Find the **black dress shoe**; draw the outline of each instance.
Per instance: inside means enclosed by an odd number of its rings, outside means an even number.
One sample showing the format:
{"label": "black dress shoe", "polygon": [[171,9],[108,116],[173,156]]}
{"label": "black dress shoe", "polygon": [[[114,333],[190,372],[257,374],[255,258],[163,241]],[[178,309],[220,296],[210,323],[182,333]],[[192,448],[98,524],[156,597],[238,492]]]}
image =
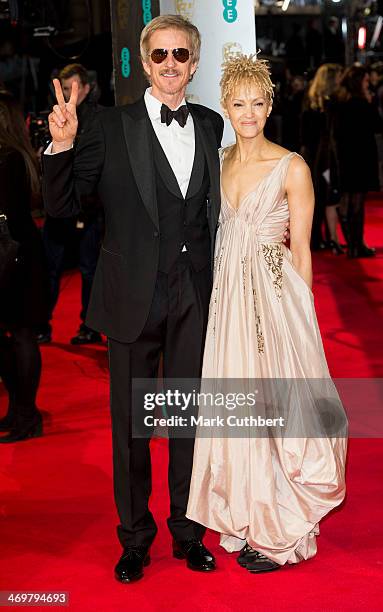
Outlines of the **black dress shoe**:
{"label": "black dress shoe", "polygon": [[376,254],[376,249],[373,247],[369,247],[364,243],[360,246],[361,257],[374,257]]}
{"label": "black dress shoe", "polygon": [[327,249],[327,243],[322,240],[320,241],[315,241],[311,242],[311,250],[316,252],[321,251],[323,251]]}
{"label": "black dress shoe", "polygon": [[186,559],[186,564],[189,569],[196,571],[206,572],[216,569],[215,559],[214,557],[203,544],[199,539],[191,539],[189,540],[179,541],[173,540],[173,556],[178,559]]}
{"label": "black dress shoe", "polygon": [[122,555],[115,568],[115,576],[117,580],[124,583],[128,583],[136,581],[142,578],[144,574],[144,567],[148,566],[150,562],[149,547],[145,546],[128,546],[125,547]]}
{"label": "black dress shoe", "polygon": [[334,240],[330,240],[328,243],[329,247],[331,251],[334,255],[341,255],[345,253],[344,249],[342,247],[338,242]]}
{"label": "black dress shoe", "polygon": [[368,258],[375,257],[376,255],[376,250],[367,246],[363,244],[357,247],[353,247],[349,248],[348,253],[348,257],[352,259],[355,258]]}
{"label": "black dress shoe", "polygon": [[10,415],[9,413],[0,419],[0,432],[9,431],[15,424],[15,417]]}
{"label": "black dress shoe", "polygon": [[241,550],[237,558],[237,562],[243,567],[247,567],[248,564],[251,563],[257,558],[258,554],[256,550],[252,548],[249,544],[246,543],[246,544]]}
{"label": "black dress shoe", "polygon": [[0,436],[0,444],[5,443],[12,443],[21,441],[41,436],[43,432],[42,419],[40,414],[32,422],[26,423],[16,421],[13,426],[9,429],[9,433],[5,436]]}
{"label": "black dress shoe", "polygon": [[36,339],[39,345],[40,344],[47,344],[51,342],[52,340],[52,336],[51,332],[41,332],[36,334]]}
{"label": "black dress shoe", "polygon": [[273,561],[257,551],[256,551],[256,558],[251,562],[246,565],[247,570],[252,573],[261,573],[273,571],[280,569],[283,566]]}
{"label": "black dress shoe", "polygon": [[95,331],[88,328],[80,328],[80,329],[77,335],[73,337],[70,341],[72,345],[81,345],[98,343],[102,343],[102,337],[100,333]]}

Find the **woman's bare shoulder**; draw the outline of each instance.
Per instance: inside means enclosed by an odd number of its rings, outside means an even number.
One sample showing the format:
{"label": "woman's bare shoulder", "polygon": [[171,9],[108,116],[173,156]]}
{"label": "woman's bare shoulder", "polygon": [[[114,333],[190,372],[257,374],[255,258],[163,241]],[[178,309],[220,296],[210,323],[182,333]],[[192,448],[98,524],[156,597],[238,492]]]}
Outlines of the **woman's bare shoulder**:
{"label": "woman's bare shoulder", "polygon": [[310,168],[302,156],[296,153],[292,156],[292,157],[290,162],[288,171],[292,173],[293,174],[311,174]]}
{"label": "woman's bare shoulder", "polygon": [[312,183],[311,171],[308,165],[304,159],[298,154],[294,154],[291,158],[287,171],[286,180],[286,186],[287,190],[291,189],[295,189],[298,185],[303,187],[304,186],[311,189]]}
{"label": "woman's bare shoulder", "polygon": [[220,155],[224,158],[226,159],[229,158],[233,151],[235,147],[235,143],[230,143],[232,144],[227,145],[219,150]]}
{"label": "woman's bare shoulder", "polygon": [[281,159],[292,152],[289,150],[275,143],[269,142],[269,146],[267,151],[270,158],[270,160],[277,160]]}

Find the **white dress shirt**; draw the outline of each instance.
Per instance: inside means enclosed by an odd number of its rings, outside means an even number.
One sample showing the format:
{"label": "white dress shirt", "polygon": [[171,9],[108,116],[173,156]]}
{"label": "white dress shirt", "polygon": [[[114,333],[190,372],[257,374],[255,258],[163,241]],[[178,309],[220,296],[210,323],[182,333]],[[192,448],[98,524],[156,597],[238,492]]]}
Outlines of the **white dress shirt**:
{"label": "white dress shirt", "polygon": [[[185,197],[187,192],[193,166],[195,153],[195,143],[194,124],[191,114],[188,115],[186,125],[182,128],[174,118],[169,127],[165,123],[161,123],[161,109],[162,103],[151,94],[151,87],[145,91],[144,99],[148,114],[154,130],[164,152],[175,175],[183,197]],[[179,106],[186,104],[184,99]]]}
{"label": "white dress shirt", "polygon": [[[53,145],[53,144],[51,141],[43,153],[46,155],[55,155],[60,153],[65,151],[55,152],[52,151]],[[73,149],[73,144],[67,149],[64,151]]]}

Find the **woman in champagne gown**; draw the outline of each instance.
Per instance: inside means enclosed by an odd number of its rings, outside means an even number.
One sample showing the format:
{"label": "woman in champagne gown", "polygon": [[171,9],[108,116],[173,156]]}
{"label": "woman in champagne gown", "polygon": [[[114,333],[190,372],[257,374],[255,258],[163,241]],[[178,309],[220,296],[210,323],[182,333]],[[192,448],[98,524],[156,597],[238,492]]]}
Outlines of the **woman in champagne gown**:
{"label": "woman in champagne gown", "polygon": [[[337,406],[338,415],[345,415],[329,373],[316,317],[311,282],[310,234],[314,202],[310,173],[302,157],[268,141],[262,132],[271,108],[273,91],[266,62],[241,55],[231,59],[225,64],[221,83],[223,108],[229,116],[236,134],[236,144],[221,151],[221,185],[222,205],[216,244],[214,278],[203,364],[202,391],[207,387],[204,382],[231,379],[266,379],[319,381],[320,399],[328,406]],[[241,551],[237,561],[252,572],[270,571],[288,563],[296,563],[315,555],[319,521],[343,500],[345,493],[346,426],[341,417],[340,435],[303,436],[299,433],[276,437],[258,437],[242,430],[241,437],[210,434],[198,427],[195,444],[194,461],[187,516],[221,534],[221,544],[228,552]],[[312,402],[310,406],[305,393],[288,401],[287,424],[315,420],[317,384],[309,385]],[[284,230],[290,221],[291,250],[284,245]]]}

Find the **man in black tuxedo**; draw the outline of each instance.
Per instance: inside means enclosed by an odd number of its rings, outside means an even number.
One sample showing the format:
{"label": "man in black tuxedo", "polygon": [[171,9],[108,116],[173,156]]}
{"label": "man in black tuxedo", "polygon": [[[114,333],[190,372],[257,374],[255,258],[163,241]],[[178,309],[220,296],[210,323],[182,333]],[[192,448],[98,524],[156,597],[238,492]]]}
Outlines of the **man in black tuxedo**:
{"label": "man in black tuxedo", "polygon": [[[157,528],[148,506],[151,487],[150,440],[131,436],[131,380],[137,378],[156,378],[162,353],[164,378],[196,378],[200,377],[211,287],[212,257],[220,204],[218,151],[223,131],[223,120],[217,113],[203,106],[185,103],[186,87],[197,67],[200,48],[200,36],[197,28],[180,16],[160,16],[146,26],[141,36],[141,60],[152,86],[137,103],[100,112],[74,152],[72,148],[77,129],[76,108],[77,89],[74,83],[69,103],[65,103],[59,82],[54,82],[58,103],[49,117],[52,145],[44,156],[44,196],[47,210],[52,216],[63,217],[79,214],[81,196],[97,188],[105,210],[105,237],[96,272],[87,318],[88,326],[108,335],[109,345],[115,498],[120,520],[118,535],[124,551],[115,569],[119,581],[128,582],[141,578]],[[204,528],[185,518],[192,464],[194,439],[169,438],[169,486],[171,509],[168,525],[173,537],[173,556],[186,560],[189,569],[207,571],[215,569],[215,559],[202,543]]]}

